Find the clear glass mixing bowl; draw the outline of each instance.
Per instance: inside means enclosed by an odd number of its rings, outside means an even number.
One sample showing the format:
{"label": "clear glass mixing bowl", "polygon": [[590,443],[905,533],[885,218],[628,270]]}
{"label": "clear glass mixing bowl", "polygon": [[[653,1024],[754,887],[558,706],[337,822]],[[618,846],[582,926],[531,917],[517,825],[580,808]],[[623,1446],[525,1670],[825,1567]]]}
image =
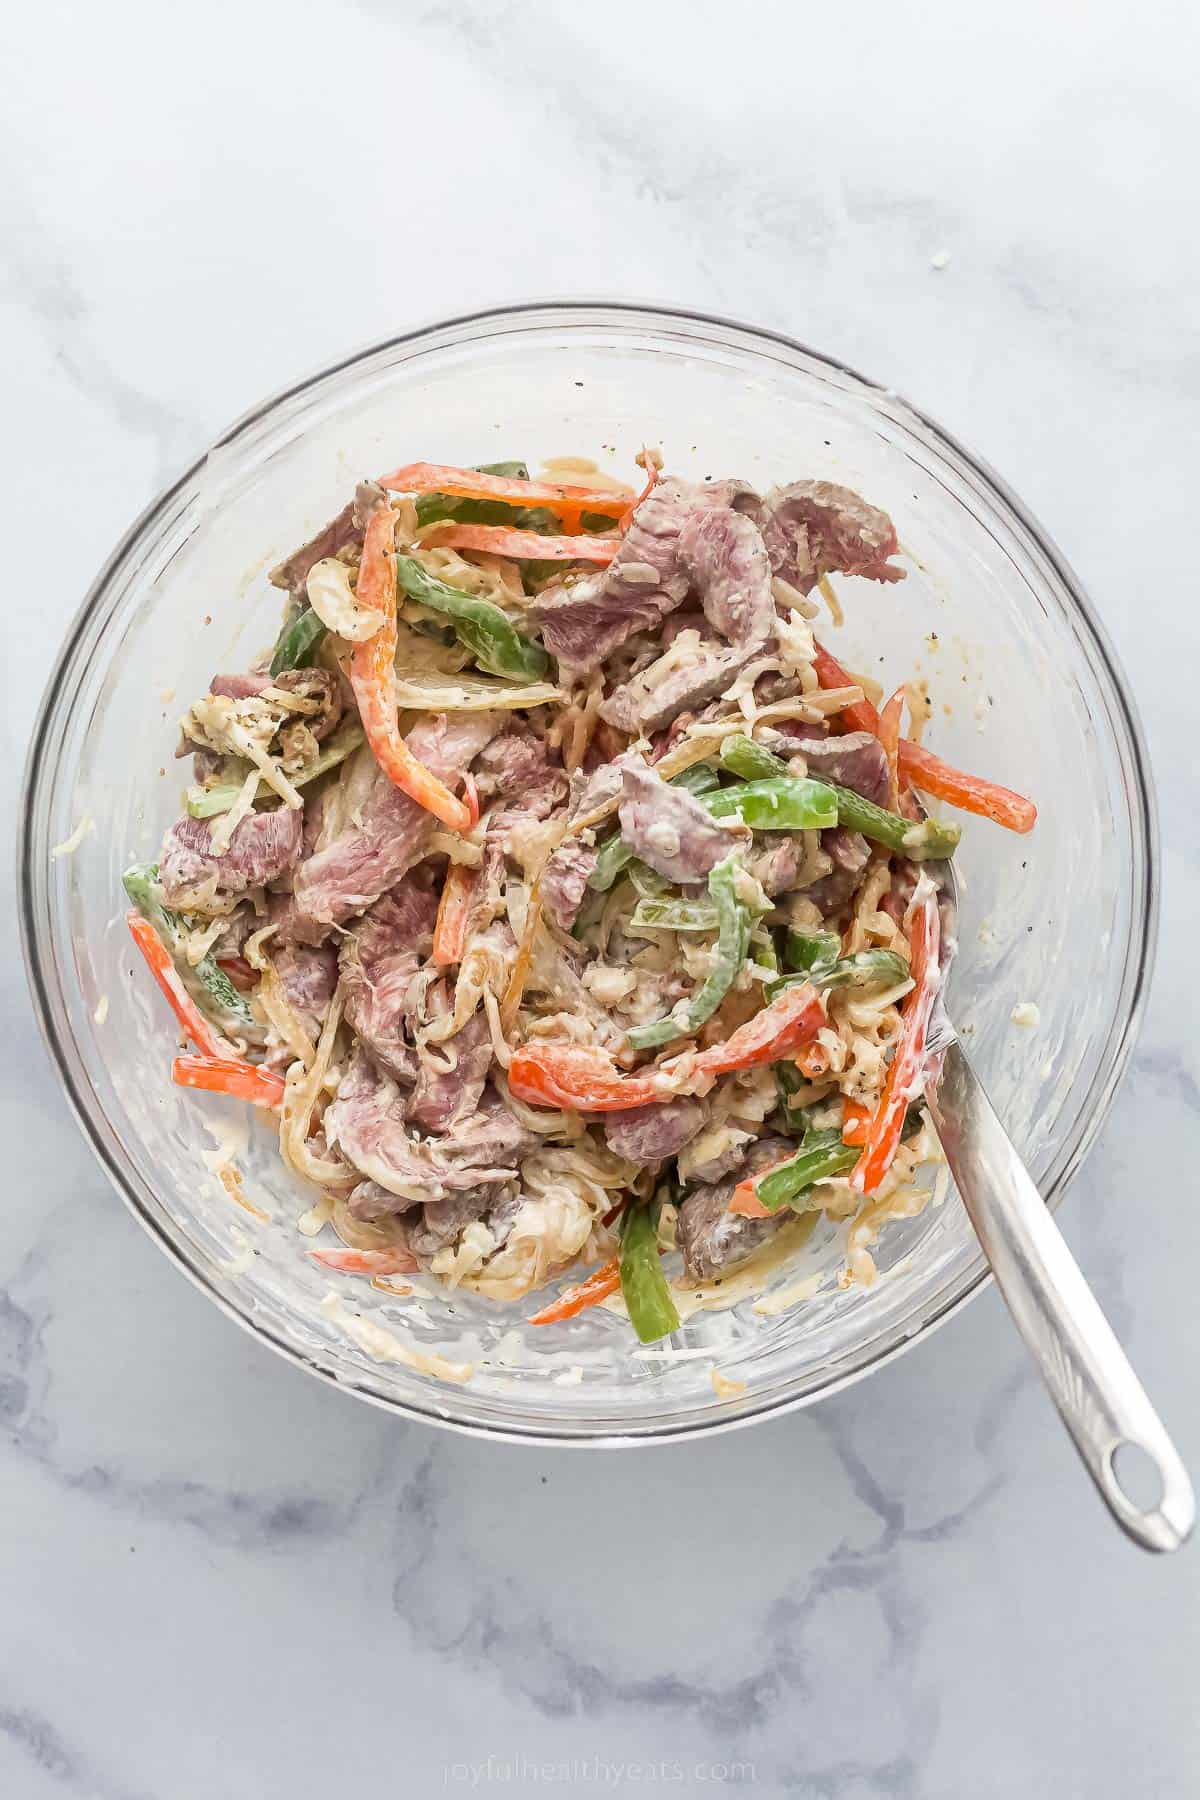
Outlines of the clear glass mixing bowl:
{"label": "clear glass mixing bowl", "polygon": [[[166,1251],[232,1318],[305,1368],[400,1413],[524,1440],[637,1442],[723,1427],[817,1398],[893,1357],[980,1287],[985,1265],[955,1196],[883,1236],[875,1286],[841,1290],[835,1234],[818,1230],[787,1279],[806,1278],[807,1298],[773,1315],[748,1299],[684,1323],[677,1357],[639,1350],[625,1322],[597,1310],[568,1327],[528,1328],[528,1303],[501,1307],[462,1294],[412,1303],[339,1278],[346,1309],[390,1330],[393,1340],[475,1363],[471,1381],[455,1385],[369,1354],[319,1306],[331,1283],[307,1258],[295,1221],[311,1202],[278,1162],[269,1130],[229,1103],[171,1088],[172,1027],[124,931],[120,870],[153,853],[180,803],[175,718],[217,668],[239,667],[273,635],[277,614],[263,571],[339,509],[356,479],[417,455],[449,464],[590,453],[628,477],[642,443],[662,443],[668,468],[686,476],[739,474],[758,485],[813,474],[855,486],[894,515],[910,573],[900,589],[844,581],[846,659],[897,681],[916,671],[930,681],[933,744],[948,757],[1037,797],[1041,822],[1026,839],[968,819],[960,860],[960,945],[948,999],[982,1077],[1049,1202],[1055,1204],[1100,1127],[1132,1046],[1153,950],[1156,857],[1153,810],[1140,730],[1111,651],[1075,579],[1045,535],[988,469],[897,396],[780,336],[717,320],[647,307],[583,303],[521,306],[419,330],[356,355],[250,412],[132,527],[84,600],[52,677],[31,745],[20,857],[23,937],[36,1008],[76,1114],[116,1188]],[[233,1143],[261,1220],[235,1206],[210,1169],[218,1138]],[[1013,1027],[1013,1005],[1034,998],[1041,1012],[1035,1031]],[[73,855],[49,855],[85,819],[91,826]],[[713,1365],[739,1386],[714,1392]]]}

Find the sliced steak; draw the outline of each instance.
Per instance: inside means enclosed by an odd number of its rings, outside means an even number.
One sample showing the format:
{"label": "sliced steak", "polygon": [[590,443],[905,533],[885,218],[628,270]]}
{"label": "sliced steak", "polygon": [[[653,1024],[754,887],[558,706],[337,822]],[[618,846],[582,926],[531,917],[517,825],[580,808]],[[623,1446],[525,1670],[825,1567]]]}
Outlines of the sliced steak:
{"label": "sliced steak", "polygon": [[740,483],[722,483],[707,487],[670,479],[660,482],[637,509],[612,564],[601,573],[546,589],[529,612],[541,629],[546,648],[566,667],[581,670],[597,666],[633,634],[656,626],[682,603],[688,591],[690,577],[680,558],[679,532],[692,513],[730,504],[737,496],[758,499]]}
{"label": "sliced steak", "polygon": [[[497,1099],[464,1123],[449,1144],[418,1140],[405,1128],[405,1101],[397,1085],[376,1067],[361,1046],[356,1048],[323,1121],[327,1141],[370,1181],[405,1202],[442,1200],[453,1192],[511,1181],[520,1151],[536,1141]],[[378,1210],[384,1203],[373,1194],[361,1202]]]}
{"label": "sliced steak", "polygon": [[284,941],[279,943],[272,958],[288,1003],[301,1015],[309,1028],[323,1020],[337,985],[338,973],[338,956],[334,945],[310,947]]}
{"label": "sliced steak", "polygon": [[887,514],[863,500],[855,491],[828,482],[810,480],[793,483],[768,494],[764,503],[763,536],[773,571],[807,596],[824,573],[840,572],[886,582],[902,580],[905,572],[888,561],[899,549],[895,527]]}
{"label": "sliced steak", "polygon": [[746,859],[746,868],[759,882],[770,898],[793,891],[804,860],[805,848],[803,836],[799,833],[771,833],[765,835],[763,846]]}
{"label": "sliced steak", "polygon": [[480,752],[475,772],[476,783],[481,799],[496,802],[488,823],[489,832],[504,828],[519,818],[544,820],[566,799],[568,787],[566,772],[552,756],[546,744],[532,732],[513,727],[497,736]]}
{"label": "sliced steak", "polygon": [[695,1189],[680,1205],[675,1237],[684,1260],[685,1273],[693,1281],[709,1279],[748,1256],[772,1235],[791,1214],[787,1207],[771,1217],[750,1219],[727,1210],[738,1182],[758,1173],[794,1150],[794,1141],[776,1135],[758,1140],[733,1174],[719,1183]]}
{"label": "sliced steak", "polygon": [[[486,1016],[478,1011],[455,1036],[437,1047],[439,1059],[436,1063],[427,1051],[418,1051],[419,1073],[406,1110],[407,1119],[433,1133],[445,1133],[467,1116],[475,1112],[486,1082],[492,1059],[492,1044]],[[446,1070],[440,1060],[446,1053],[457,1056],[456,1067]]]}
{"label": "sliced steak", "polygon": [[272,678],[267,672],[236,674],[218,674],[213,676],[209,685],[209,693],[238,700],[256,697],[272,684]]}
{"label": "sliced steak", "polygon": [[722,695],[758,650],[750,647],[721,645],[689,632],[679,634],[667,652],[609,695],[600,707],[601,718],[617,729],[634,735],[659,731],[685,711],[693,710]]}
{"label": "sliced steak", "polygon": [[437,908],[436,896],[409,876],[377,901],[343,940],[339,955],[346,1019],[380,1065],[398,1078],[412,1079],[416,1072],[415,1055],[404,1034],[404,1008],[413,979],[430,949]]}
{"label": "sliced steak", "polygon": [[691,514],[680,531],[679,555],[701,600],[703,612],[712,627],[732,645],[763,644],[773,635],[776,613],[771,587],[771,567],[761,533],[751,518],[731,508],[722,507]]}
{"label": "sliced steak", "polygon": [[607,1146],[617,1154],[638,1165],[653,1165],[673,1156],[700,1131],[705,1121],[705,1110],[698,1100],[686,1097],[626,1112],[610,1112],[603,1117]]}
{"label": "sliced steak", "polygon": [[836,826],[823,831],[820,838],[821,848],[833,861],[833,869],[805,890],[806,895],[827,918],[839,913],[851,901],[863,882],[870,859],[870,846],[862,835],[843,826]]}
{"label": "sliced steak", "polygon": [[[296,904],[292,928],[296,935],[319,941],[330,927],[367,908],[398,880],[420,857],[437,823],[432,814],[406,796],[380,770],[361,810],[361,823],[351,825],[332,843],[299,866],[293,886]],[[503,720],[496,712],[429,717],[414,727],[407,740],[413,755],[442,780],[463,774],[479,751],[495,736]]]}
{"label": "sliced steak", "polygon": [[765,649],[772,639],[776,616],[769,561],[759,530],[751,518],[727,505],[691,511],[679,531],[677,549],[679,564],[700,596],[705,620],[726,642],[715,642],[690,631],[678,631],[662,656],[607,698],[600,711],[603,718],[617,728],[631,733],[654,731],[671,722],[682,711],[699,707],[723,693],[753,656]]}
{"label": "sliced steak", "polygon": [[539,891],[544,911],[561,930],[570,931],[576,920],[597,862],[598,851],[576,839],[570,839],[559,846],[550,856],[542,873]]}
{"label": "sliced steak", "polygon": [[749,841],[744,827],[735,832],[720,827],[696,797],[684,789],[670,786],[651,770],[629,768],[624,773],[624,794],[619,809],[622,836],[642,860],[672,883],[682,884],[700,881],[741,842]]}
{"label": "sliced steak", "polygon": [[867,731],[831,736],[793,735],[789,748],[791,754],[800,753],[811,776],[852,790],[879,806],[887,807],[889,792],[889,773],[885,751],[878,739]]}
{"label": "sliced steak", "polygon": [[301,808],[282,808],[249,814],[234,830],[227,850],[218,857],[211,850],[213,821],[182,816],[167,833],[160,859],[160,879],[167,904],[185,910],[221,910],[224,900],[278,878],[294,865],[300,850],[303,824]]}

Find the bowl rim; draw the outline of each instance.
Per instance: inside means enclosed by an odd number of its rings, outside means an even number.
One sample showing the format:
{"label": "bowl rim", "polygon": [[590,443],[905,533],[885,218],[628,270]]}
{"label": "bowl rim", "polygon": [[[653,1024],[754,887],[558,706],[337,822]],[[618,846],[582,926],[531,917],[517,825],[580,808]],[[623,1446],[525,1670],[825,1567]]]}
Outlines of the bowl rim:
{"label": "bowl rim", "polygon": [[675,1423],[632,1421],[627,1429],[567,1430],[554,1422],[517,1424],[450,1417],[444,1408],[385,1392],[362,1380],[347,1381],[337,1370],[238,1308],[162,1229],[144,1204],[94,1118],[57,1029],[47,963],[53,946],[42,942],[33,879],[34,821],[43,790],[47,734],[80,641],[117,570],[153,524],[217,452],[235,443],[279,407],[378,355],[452,332],[548,314],[562,328],[612,319],[710,328],[797,354],[884,400],[901,424],[914,421],[983,485],[1021,526],[1058,581],[1095,658],[1124,731],[1131,767],[1131,823],[1143,846],[1141,890],[1132,895],[1130,949],[1125,962],[1133,971],[1118,1040],[1094,1075],[1080,1113],[1079,1135],[1052,1183],[1047,1204],[1055,1210],[1104,1124],[1137,1042],[1154,967],[1159,919],[1159,830],[1149,758],[1139,714],[1112,643],[1076,573],[1043,526],[990,464],[897,390],[782,331],[724,315],[658,302],[594,296],[515,301],[434,320],[359,347],[271,394],[240,415],[137,515],[109,553],[69,622],[35,716],[22,776],[16,855],[19,930],[35,1017],[79,1127],[116,1192],[157,1246],[200,1291],[245,1332],[312,1376],[387,1412],[474,1437],[519,1443],[594,1448],[670,1443],[731,1430],[804,1408],[847,1388],[906,1353],[957,1314],[994,1279],[986,1266],[932,1311],[912,1334],[879,1349],[815,1389],[776,1394],[729,1414],[714,1413]]}

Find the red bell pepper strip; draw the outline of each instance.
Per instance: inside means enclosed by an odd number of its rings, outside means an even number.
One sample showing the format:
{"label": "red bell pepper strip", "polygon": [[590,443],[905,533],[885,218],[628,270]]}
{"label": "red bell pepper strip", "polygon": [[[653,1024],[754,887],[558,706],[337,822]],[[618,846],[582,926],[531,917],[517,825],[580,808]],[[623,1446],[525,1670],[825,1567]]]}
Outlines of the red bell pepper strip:
{"label": "red bell pepper strip", "polygon": [[564,1291],[559,1298],[529,1318],[529,1324],[541,1325],[559,1322],[571,1318],[620,1290],[619,1259],[614,1258],[580,1283]]}
{"label": "red bell pepper strip", "polygon": [[350,677],[365,734],[378,764],[393,783],[450,828],[460,831],[470,828],[470,809],[462,800],[456,799],[439,779],[413,756],[399,730],[394,688],[394,670],[397,641],[396,576],[393,554],[396,511],[382,505],[373,512],[366,525],[356,592],[359,605],[382,612],[385,623],[368,639],[354,645],[350,668]]}
{"label": "red bell pepper strip", "polygon": [[640,493],[633,499],[628,507],[622,514],[619,521],[619,530],[623,537],[627,531],[637,510],[653,490],[660,478],[660,471],[654,463],[650,463],[647,472],[647,479]]}
{"label": "red bell pepper strip", "polygon": [[866,1142],[869,1125],[873,1115],[872,1110],[869,1106],[848,1097],[843,1097],[843,1116],[842,1139],[843,1143],[854,1146],[862,1146]]}
{"label": "red bell pepper strip", "polygon": [[796,1066],[809,1081],[818,1081],[829,1072],[830,1060],[829,1053],[825,1046],[816,1041],[801,1049],[794,1059]]}
{"label": "red bell pepper strip", "polygon": [[[858,685],[853,676],[818,642],[814,642],[813,663],[821,688],[832,689]],[[853,702],[842,709],[840,716],[855,730],[865,731],[877,737],[879,733],[879,713],[866,697],[861,701]]]}
{"label": "red bell pepper strip", "polygon": [[668,1096],[658,1090],[650,1076],[622,1075],[607,1052],[593,1047],[544,1042],[528,1043],[513,1054],[508,1074],[509,1089],[516,1097],[531,1104],[581,1111],[610,1111],[643,1106]]}
{"label": "red bell pepper strip", "polygon": [[259,975],[244,958],[235,955],[216,959],[218,965],[237,989],[242,992],[252,991],[258,984]]}
{"label": "red bell pepper strip", "polygon": [[419,1268],[418,1260],[410,1253],[399,1249],[393,1250],[316,1249],[309,1252],[310,1258],[323,1266],[340,1272],[373,1276],[412,1273]]}
{"label": "red bell pepper strip", "polygon": [[552,536],[515,528],[478,524],[448,522],[437,526],[422,540],[426,546],[453,548],[487,552],[524,560],[585,561],[600,564],[610,564],[620,547],[620,539],[614,536],[588,534]]}
{"label": "red bell pepper strip", "polygon": [[592,489],[544,481],[505,477],[470,469],[426,463],[412,463],[381,477],[379,485],[391,491],[420,494],[441,493],[456,497],[497,501],[520,507],[540,507],[575,521],[583,509],[615,519],[633,499],[630,489]]}
{"label": "red bell pepper strip", "polygon": [[727,1210],[739,1216],[750,1218],[761,1218],[775,1216],[757,1197],[756,1183],[774,1168],[792,1160],[793,1152],[789,1152],[788,1156],[760,1171],[756,1176],[748,1178],[739,1183],[732,1194]]}
{"label": "red bell pepper strip", "polygon": [[[989,780],[958,770],[912,740],[900,739],[898,747],[898,776],[920,790],[1023,835],[1032,829],[1038,815],[1035,803],[1017,793]],[[819,645],[815,646],[814,665],[822,688],[835,688],[853,684],[853,679],[829,652]],[[881,737],[881,720],[877,709],[866,699],[843,708],[841,715],[851,727]]]}
{"label": "red bell pepper strip", "polygon": [[269,1108],[278,1108],[282,1102],[286,1085],[279,1075],[239,1059],[224,1057],[188,1055],[175,1058],[172,1067],[172,1080],[180,1086],[220,1093]]}
{"label": "red bell pepper strip", "polygon": [[473,776],[469,771],[465,771],[463,777],[463,800],[468,810],[469,818],[468,830],[473,830],[478,823],[481,810],[480,799],[477,785]]}
{"label": "red bell pepper strip", "polygon": [[127,925],[134,940],[187,1038],[206,1056],[222,1059],[234,1058],[233,1048],[216,1031],[187,992],[168,952],[153,925],[140,913],[132,911],[127,914]]}
{"label": "red bell pepper strip", "polygon": [[544,1042],[528,1043],[514,1053],[508,1075],[510,1091],[526,1103],[582,1111],[610,1111],[640,1107],[688,1090],[689,1080],[697,1074],[715,1076],[780,1060],[812,1039],[826,1019],[822,1000],[813,986],[807,983],[786,990],[723,1042],[699,1052],[687,1051],[657,1066],[651,1073],[623,1075],[605,1051],[592,1047]]}
{"label": "red bell pepper strip", "polygon": [[785,991],[733,1033],[729,1039],[702,1052],[695,1059],[695,1064],[714,1076],[780,1061],[813,1039],[826,1021],[824,1003],[813,984],[806,982]]}
{"label": "red bell pepper strip", "polygon": [[863,1153],[850,1176],[851,1184],[862,1194],[875,1193],[892,1163],[901,1138],[908,1107],[922,1085],[928,1026],[936,993],[939,964],[940,921],[936,894],[929,894],[914,908],[910,931],[912,988],[902,1004],[903,1026],[900,1040],[888,1071],[880,1104],[866,1130]]}
{"label": "red bell pepper strip", "polygon": [[476,884],[476,871],[463,864],[451,864],[447,871],[440,898],[432,945],[432,960],[438,967],[449,967],[461,962],[465,943],[466,931]]}
{"label": "red bell pepper strip", "polygon": [[954,806],[983,817],[1020,834],[1028,833],[1037,821],[1037,808],[1031,800],[994,782],[954,768],[923,747],[908,740],[901,740],[899,751],[899,773],[914,787]]}

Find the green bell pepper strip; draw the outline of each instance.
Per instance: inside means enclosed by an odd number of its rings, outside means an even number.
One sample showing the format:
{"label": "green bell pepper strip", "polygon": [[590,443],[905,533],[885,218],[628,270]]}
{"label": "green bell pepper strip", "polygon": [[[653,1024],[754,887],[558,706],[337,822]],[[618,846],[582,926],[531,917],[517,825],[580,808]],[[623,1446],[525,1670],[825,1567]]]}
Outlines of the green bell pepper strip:
{"label": "green bell pepper strip", "polygon": [[774,1213],[789,1205],[796,1210],[807,1210],[795,1204],[818,1183],[848,1171],[856,1164],[861,1154],[861,1146],[844,1145],[839,1126],[822,1130],[806,1132],[798,1152],[789,1160],[773,1169],[756,1183],[755,1196],[768,1211]]}
{"label": "green bell pepper strip", "polygon": [[635,851],[616,833],[611,836],[599,847],[596,864],[588,883],[591,889],[602,892],[611,889],[618,878],[635,859]]}
{"label": "green bell pepper strip", "polygon": [[836,797],[839,822],[896,853],[914,860],[936,859],[943,860],[953,855],[962,835],[959,827],[931,819],[911,821],[878,806],[852,790],[831,784]]}
{"label": "green bell pepper strip", "polygon": [[[837,821],[891,850],[915,860],[947,858],[954,853],[961,836],[959,827],[933,820],[910,821],[879,806],[850,789],[828,783],[837,798]],[[720,752],[722,766],[750,782],[788,776],[787,763],[743,734],[737,734],[722,741]]]}
{"label": "green bell pepper strip", "polygon": [[260,1042],[264,1033],[253,1017],[245,997],[236,989],[209,952],[194,968],[180,950],[180,917],[162,904],[157,865],[144,864],[130,866],[121,879],[130,901],[155,929],[169,953],[189,994],[224,1035],[250,1037]]}
{"label": "green bell pepper strip", "polygon": [[763,926],[752,933],[751,944],[754,960],[761,966],[779,973],[779,958],[773,934],[768,926]]}
{"label": "green bell pepper strip", "polygon": [[326,632],[325,626],[311,607],[304,605],[295,615],[286,620],[276,641],[269,666],[272,677],[289,670],[311,666]]}
{"label": "green bell pepper strip", "polygon": [[[363,732],[356,720],[344,721],[333,734],[318,747],[318,754],[312,761],[289,775],[293,785],[299,787],[307,784],[348,758],[363,742]],[[221,782],[208,787],[196,783],[189,787],[186,796],[186,809],[190,816],[197,818],[214,817],[231,809],[241,792],[242,784]],[[258,792],[260,796],[271,791],[266,782],[260,779]],[[245,774],[250,774],[250,764],[244,764]]]}
{"label": "green bell pepper strip", "polygon": [[717,789],[720,785],[718,773],[710,764],[704,762],[693,765],[670,779],[668,785],[680,788],[697,797],[701,797]]}
{"label": "green bell pepper strip", "polygon": [[789,778],[789,771],[785,761],[744,734],[735,734],[723,740],[720,747],[720,760],[726,769],[746,781]]}
{"label": "green bell pepper strip", "polygon": [[[774,1213],[789,1205],[796,1211],[812,1210],[806,1202],[813,1186],[853,1169],[862,1153],[862,1147],[843,1143],[840,1126],[806,1132],[796,1155],[755,1182],[755,1195],[768,1212]],[[921,1125],[921,1110],[919,1104],[909,1108],[902,1134],[903,1138],[910,1138]]]}
{"label": "green bell pepper strip", "polygon": [[811,1127],[811,1107],[795,1105],[794,1095],[809,1084],[792,1061],[786,1060],[775,1064],[775,1077],[779,1100],[779,1108],[786,1131],[802,1137]]}
{"label": "green bell pepper strip", "polygon": [[[634,860],[635,852],[622,838],[619,831],[609,836],[599,847],[597,863],[588,885],[595,891],[607,891]],[[706,764],[697,764],[673,777],[668,785],[681,788],[697,797],[702,797],[718,788],[719,780],[716,771]]]}
{"label": "green bell pepper strip", "polygon": [[639,1341],[645,1343],[657,1341],[679,1329],[680,1319],[663,1271],[657,1245],[657,1204],[627,1206],[620,1220],[619,1270],[622,1295]]}
{"label": "green bell pepper strip", "polygon": [[639,859],[635,858],[629,863],[627,871],[628,876],[641,900],[646,901],[658,901],[670,893],[671,883]]}
{"label": "green bell pepper strip", "polygon": [[667,900],[656,898],[642,898],[629,921],[627,931],[634,932],[641,930],[668,930],[692,932],[717,930],[719,923],[718,909],[711,901]]}
{"label": "green bell pepper strip", "polygon": [[718,938],[710,971],[687,1005],[686,1022],[682,1026],[672,1014],[651,1024],[634,1028],[627,1033],[628,1041],[637,1049],[659,1045],[681,1035],[693,1033],[711,1016],[728,992],[745,961],[754,915],[736,893],[736,880],[741,867],[740,858],[733,854],[715,866],[708,876],[709,895],[718,917]]}
{"label": "green bell pepper strip", "polygon": [[765,991],[769,1001],[786,989],[810,981],[822,992],[846,987],[890,985],[908,979],[910,971],[909,963],[896,952],[877,949],[857,953],[830,963],[818,962],[806,971],[783,977],[778,981],[768,984]]}
{"label": "green bell pepper strip", "polygon": [[394,558],[399,583],[409,598],[452,619],[458,638],[485,670],[498,676],[530,680],[540,679],[550,664],[545,651],[519,633],[502,609],[487,601],[471,596],[435,578],[414,558],[400,554]]}
{"label": "green bell pepper strip", "polygon": [[806,779],[773,778],[746,782],[718,789],[700,797],[714,818],[737,817],[754,830],[798,830],[821,829],[838,824],[839,813],[835,790],[825,783]]}
{"label": "green bell pepper strip", "polygon": [[803,934],[789,930],[786,937],[784,951],[784,961],[787,968],[807,972],[830,965],[837,961],[842,941],[837,933],[827,933]]}
{"label": "green bell pepper strip", "polygon": [[812,971],[810,977],[819,990],[826,991],[853,986],[889,986],[909,979],[910,965],[904,957],[895,952],[881,949],[874,949],[857,953]]}

